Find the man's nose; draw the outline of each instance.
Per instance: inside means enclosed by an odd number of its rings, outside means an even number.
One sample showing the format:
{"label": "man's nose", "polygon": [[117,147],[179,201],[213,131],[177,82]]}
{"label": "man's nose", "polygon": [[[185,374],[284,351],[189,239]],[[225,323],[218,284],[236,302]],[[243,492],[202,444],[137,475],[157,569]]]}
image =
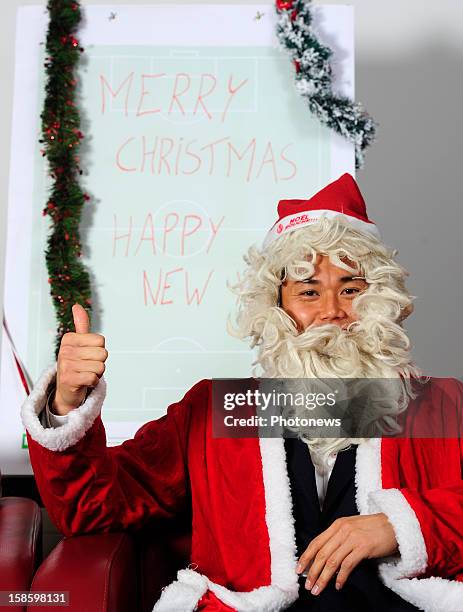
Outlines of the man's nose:
{"label": "man's nose", "polygon": [[319,316],[321,320],[325,322],[338,319],[343,319],[347,316],[341,305],[338,298],[335,294],[328,293],[324,295],[321,304]]}

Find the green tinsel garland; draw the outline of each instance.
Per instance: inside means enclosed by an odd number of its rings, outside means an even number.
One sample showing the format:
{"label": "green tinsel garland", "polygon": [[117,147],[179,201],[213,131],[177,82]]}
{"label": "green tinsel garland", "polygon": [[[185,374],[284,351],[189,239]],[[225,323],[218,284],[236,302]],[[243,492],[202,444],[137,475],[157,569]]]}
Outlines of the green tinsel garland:
{"label": "green tinsel garland", "polygon": [[282,46],[290,54],[296,69],[296,88],[300,95],[305,98],[310,110],[320,121],[346,138],[355,145],[356,168],[362,167],[364,160],[364,149],[374,141],[376,130],[376,124],[361,105],[344,96],[334,93],[332,87],[332,71],[330,63],[332,51],[320,42],[312,28],[311,0],[276,0],[276,10],[278,15],[277,36]]}
{"label": "green tinsel garland", "polygon": [[46,56],[45,60],[46,82],[44,106],[41,114],[42,126],[42,155],[47,158],[52,182],[49,197],[42,215],[48,215],[52,222],[52,231],[47,240],[46,259],[52,300],[55,308],[58,322],[55,352],[57,356],[63,334],[74,329],[71,306],[77,302],[87,309],[91,310],[91,292],[89,275],[81,261],[81,246],[79,234],[79,226],[83,204],[90,198],[82,190],[79,184],[79,178],[82,173],[79,164],[78,150],[83,135],[80,129],[80,117],[76,104],[76,69],[82,49],[74,35],[80,23],[81,15],[79,3],[75,0],[49,0],[47,7],[49,12],[49,23],[46,41]]}

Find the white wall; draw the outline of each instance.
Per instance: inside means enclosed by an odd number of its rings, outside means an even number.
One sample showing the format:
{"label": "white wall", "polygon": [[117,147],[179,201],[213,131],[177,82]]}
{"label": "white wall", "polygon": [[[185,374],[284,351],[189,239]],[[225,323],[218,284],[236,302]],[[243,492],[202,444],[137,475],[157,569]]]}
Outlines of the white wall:
{"label": "white wall", "polygon": [[[461,229],[463,225],[463,193],[461,148],[463,137],[463,124],[460,110],[463,106],[463,86],[461,77],[463,64],[463,3],[458,0],[442,0],[434,3],[415,0],[390,0],[386,2],[355,0],[347,2],[356,8],[356,74],[357,96],[380,124],[377,142],[368,153],[365,169],[357,175],[367,201],[370,217],[379,224],[386,242],[399,249],[399,260],[410,272],[409,286],[416,297],[416,311],[407,324],[415,349],[416,362],[427,372],[437,376],[463,376],[460,311],[463,300]],[[0,199],[0,289],[3,289],[3,267],[12,99],[15,13],[18,5],[47,3],[6,0],[2,3],[0,46],[1,109],[0,116]],[[121,3],[101,1],[97,4],[108,4],[108,13]],[[187,2],[198,5],[199,16],[202,2]],[[339,3],[327,0],[318,4]],[[152,4],[138,0],[138,4]]]}

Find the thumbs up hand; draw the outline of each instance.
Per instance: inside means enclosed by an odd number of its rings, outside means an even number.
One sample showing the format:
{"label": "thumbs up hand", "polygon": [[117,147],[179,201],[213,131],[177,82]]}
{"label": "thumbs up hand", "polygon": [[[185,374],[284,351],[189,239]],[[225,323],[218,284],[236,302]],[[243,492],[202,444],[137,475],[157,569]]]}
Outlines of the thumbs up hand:
{"label": "thumbs up hand", "polygon": [[106,369],[104,363],[109,355],[105,347],[105,339],[102,335],[90,332],[88,314],[82,306],[77,303],[73,305],[72,310],[75,328],[76,332],[69,332],[63,335],[58,356],[57,371],[57,384],[55,397],[52,407],[54,414],[65,415],[73,409],[79,407],[85,398],[88,387],[95,387]]}

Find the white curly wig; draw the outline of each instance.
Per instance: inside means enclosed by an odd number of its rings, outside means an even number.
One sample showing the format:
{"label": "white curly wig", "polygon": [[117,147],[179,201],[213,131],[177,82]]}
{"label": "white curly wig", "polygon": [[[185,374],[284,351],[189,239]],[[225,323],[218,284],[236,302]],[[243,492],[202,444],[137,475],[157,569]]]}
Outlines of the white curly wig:
{"label": "white curly wig", "polygon": [[[228,329],[231,334],[242,339],[249,339],[251,346],[258,351],[253,375],[269,378],[347,378],[400,379],[402,391],[399,396],[384,404],[378,418],[386,421],[406,408],[410,398],[415,397],[412,381],[423,375],[411,359],[409,339],[401,324],[402,319],[411,314],[413,298],[405,287],[406,270],[393,259],[398,251],[390,249],[374,236],[355,229],[341,215],[332,219],[322,218],[317,223],[285,234],[265,248],[251,247],[244,258],[247,267],[239,282],[229,287],[238,297],[238,310],[234,323],[229,318]],[[357,319],[344,330],[333,324],[318,326],[312,325],[302,331],[280,305],[280,290],[285,278],[303,280],[313,276],[317,254],[326,255],[334,265],[365,278],[368,288],[353,299],[352,306]],[[309,438],[305,432],[300,436],[308,445],[312,455],[320,460],[319,467],[324,465],[329,454],[344,449],[363,440],[351,439]],[[356,263],[357,267],[351,268],[345,260]]]}

